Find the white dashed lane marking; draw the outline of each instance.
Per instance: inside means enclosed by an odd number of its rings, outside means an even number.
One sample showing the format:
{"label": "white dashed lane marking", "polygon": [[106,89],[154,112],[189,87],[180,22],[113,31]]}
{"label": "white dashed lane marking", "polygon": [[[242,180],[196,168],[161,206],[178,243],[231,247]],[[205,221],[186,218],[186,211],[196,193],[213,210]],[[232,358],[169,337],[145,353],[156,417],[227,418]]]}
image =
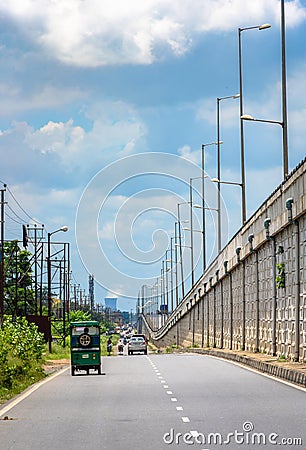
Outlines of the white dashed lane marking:
{"label": "white dashed lane marking", "polygon": [[[148,358],[152,367],[153,368],[155,373],[160,381],[163,388],[168,389],[169,387],[161,374],[161,373],[157,367],[151,362],[150,358]],[[190,421],[189,417],[185,416],[182,416],[181,418],[182,422],[187,423],[191,422]],[[179,411],[183,411],[183,407],[181,406],[176,406],[176,410]],[[171,397],[170,400],[175,403],[176,402],[178,401],[176,397]],[[173,393],[170,389],[165,392],[169,395],[173,395]],[[197,431],[191,431],[192,436],[193,435],[197,435],[198,434]]]}

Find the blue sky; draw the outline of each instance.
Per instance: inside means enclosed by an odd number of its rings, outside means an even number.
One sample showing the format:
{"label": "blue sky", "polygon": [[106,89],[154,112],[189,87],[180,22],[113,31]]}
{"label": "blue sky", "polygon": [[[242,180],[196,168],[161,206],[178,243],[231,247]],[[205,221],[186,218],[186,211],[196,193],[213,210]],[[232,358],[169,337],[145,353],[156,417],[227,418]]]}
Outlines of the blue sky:
{"label": "blue sky", "polygon": [[[18,217],[10,210],[6,222],[6,238],[21,238],[21,223],[31,223],[28,214],[51,231],[63,225],[70,226],[65,238],[71,242],[74,279],[88,291],[88,273],[94,273],[96,280],[96,300],[118,295],[120,309],[132,308],[142,284],[153,285],[160,274],[161,265],[174,232],[174,223],[177,219],[177,203],[189,201],[189,178],[200,176],[200,150],[202,144],[216,141],[216,98],[239,93],[238,64],[238,28],[270,23],[270,29],[244,31],[242,36],[244,112],[261,119],[281,120],[281,69],[280,2],[276,0],[191,0],[76,1],[68,0],[12,0],[8,2],[0,0],[0,93],[0,123],[1,181],[6,183],[24,210],[8,195],[9,205]],[[306,1],[286,1],[286,26],[289,147],[289,165],[292,170],[305,155],[306,67]],[[247,214],[251,215],[282,180],[282,134],[279,125],[245,122]],[[221,101],[221,179],[240,182],[239,99]],[[223,244],[241,225],[240,187],[222,186],[223,204],[222,208]],[[215,256],[216,218],[212,211],[208,214],[207,235],[210,261]],[[205,167],[209,178],[216,177],[216,147],[209,146],[205,156]],[[204,182],[207,190],[207,204],[213,209],[216,205],[216,188],[209,179]],[[195,233],[198,263],[195,276],[201,274],[200,233]],[[188,247],[184,251],[185,272],[190,271]],[[183,219],[188,221],[189,213],[187,205],[181,207]],[[201,228],[201,211],[195,217],[197,229]],[[184,239],[187,247],[191,235],[186,229]],[[200,190],[200,183],[194,182],[195,189]],[[195,201],[199,203],[200,198],[195,191]]]}

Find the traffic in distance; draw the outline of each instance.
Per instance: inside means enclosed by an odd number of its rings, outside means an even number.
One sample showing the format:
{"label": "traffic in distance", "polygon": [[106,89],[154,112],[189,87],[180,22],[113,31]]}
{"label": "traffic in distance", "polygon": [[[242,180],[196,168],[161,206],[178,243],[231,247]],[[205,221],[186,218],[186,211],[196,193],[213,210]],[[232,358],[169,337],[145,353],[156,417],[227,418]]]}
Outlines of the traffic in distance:
{"label": "traffic in distance", "polygon": [[120,338],[118,344],[118,354],[124,354],[125,347],[127,347],[127,355],[131,355],[135,353],[142,353],[146,355],[148,351],[147,350],[147,346],[148,342],[146,336],[143,334],[138,334],[133,330],[132,326],[123,326],[122,328],[118,327],[116,331],[120,333]]}
{"label": "traffic in distance", "polygon": [[[93,374],[101,375],[101,335],[100,326],[97,321],[84,321],[80,322],[71,322],[70,327],[71,372],[71,375],[82,374],[92,375]],[[147,340],[144,334],[136,334],[131,326],[116,327],[116,334],[120,334],[120,338],[117,345],[118,355],[126,354],[131,355],[135,353],[141,353],[147,355]],[[111,356],[113,345],[111,335],[114,333],[109,333],[109,337],[107,341],[107,353]]]}

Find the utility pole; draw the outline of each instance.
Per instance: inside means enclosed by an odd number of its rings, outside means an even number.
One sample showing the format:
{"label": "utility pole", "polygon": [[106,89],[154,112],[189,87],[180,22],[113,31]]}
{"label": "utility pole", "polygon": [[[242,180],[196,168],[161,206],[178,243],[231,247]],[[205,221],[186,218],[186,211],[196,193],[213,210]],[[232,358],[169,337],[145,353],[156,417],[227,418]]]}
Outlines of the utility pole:
{"label": "utility pole", "polygon": [[0,233],[1,231],[0,240],[0,327],[2,326],[4,317],[4,234],[5,212],[4,208],[5,202],[5,198],[6,184],[3,184],[4,188],[0,190],[1,194],[1,216]]}
{"label": "utility pole", "polygon": [[93,312],[94,310],[94,275],[89,275],[89,293],[90,311]]}
{"label": "utility pole", "polygon": [[[44,225],[38,228],[35,223],[33,227],[23,225],[23,247],[26,248],[31,242],[34,248],[34,285],[35,307],[35,315],[38,315],[38,301],[39,303],[39,314],[42,316],[42,288],[43,266],[43,247]],[[34,237],[30,236],[34,235]]]}

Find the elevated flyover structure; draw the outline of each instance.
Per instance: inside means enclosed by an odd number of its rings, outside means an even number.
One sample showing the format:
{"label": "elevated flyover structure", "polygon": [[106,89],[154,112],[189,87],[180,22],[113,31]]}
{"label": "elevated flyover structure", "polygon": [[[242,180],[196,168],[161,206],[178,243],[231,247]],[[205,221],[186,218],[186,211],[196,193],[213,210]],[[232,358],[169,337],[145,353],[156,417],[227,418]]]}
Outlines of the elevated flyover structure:
{"label": "elevated flyover structure", "polygon": [[150,315],[139,315],[140,327],[157,347],[181,346],[186,347],[207,347],[264,352],[271,355],[282,355],[296,361],[306,361],[306,188],[306,159],[304,159],[281,185],[277,188],[228,243],[167,319],[162,327],[154,331],[152,325],[153,321]]}

